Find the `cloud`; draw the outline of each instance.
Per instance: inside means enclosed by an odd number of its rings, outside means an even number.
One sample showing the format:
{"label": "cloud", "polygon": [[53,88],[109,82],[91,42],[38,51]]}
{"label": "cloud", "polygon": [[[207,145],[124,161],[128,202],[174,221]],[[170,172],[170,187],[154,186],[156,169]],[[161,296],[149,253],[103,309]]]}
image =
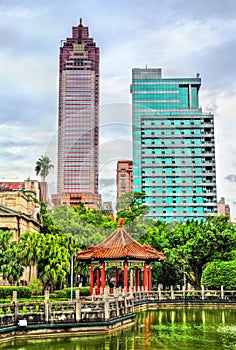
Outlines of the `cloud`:
{"label": "cloud", "polygon": [[231,174],[227,176],[226,175],[225,179],[230,182],[236,182],[236,175],[232,174]]}
{"label": "cloud", "polygon": [[[234,113],[236,100],[236,82],[233,78],[236,74],[234,61],[236,44],[235,34],[236,28],[236,11],[235,0],[218,1],[214,0],[164,0],[132,0],[128,1],[92,0],[81,1],[73,0],[59,0],[55,2],[26,0],[0,0],[0,160],[0,176],[25,178],[34,173],[34,165],[40,154],[48,154],[55,165],[57,156],[58,67],[60,41],[71,36],[71,27],[79,23],[82,16],[84,25],[89,26],[89,32],[100,48],[101,55],[100,68],[100,97],[101,107],[100,124],[100,178],[107,180],[114,178],[117,160],[122,159],[132,159],[131,124],[131,97],[130,93],[131,69],[135,67],[161,67],[163,71],[163,77],[193,77],[198,71],[202,78],[202,86],[200,94],[200,104],[204,110],[215,113],[217,182],[218,194],[233,202],[236,198],[236,191],[227,177],[231,174],[235,174],[235,157],[236,149],[235,140],[236,126]],[[104,195],[115,198],[115,188],[107,182],[107,186],[103,188]],[[54,192],[56,180],[56,166],[48,179]]]}
{"label": "cloud", "polygon": [[116,183],[114,178],[113,177],[109,179],[107,179],[101,178],[99,182],[100,188],[103,188],[109,186],[114,186],[115,182]]}

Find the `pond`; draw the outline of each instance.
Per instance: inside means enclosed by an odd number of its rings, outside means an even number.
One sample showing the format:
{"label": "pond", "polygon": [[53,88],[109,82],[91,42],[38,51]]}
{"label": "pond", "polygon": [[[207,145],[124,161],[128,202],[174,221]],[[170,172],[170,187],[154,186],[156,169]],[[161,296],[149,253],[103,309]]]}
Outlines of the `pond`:
{"label": "pond", "polygon": [[13,340],[0,345],[0,349],[35,350],[121,350],[154,350],[152,349],[164,350],[236,350],[236,308],[196,308],[181,307],[177,308],[166,308],[150,311],[144,311],[137,313],[134,324],[117,332],[105,336],[69,337],[64,337],[47,339],[43,336],[39,339]]}

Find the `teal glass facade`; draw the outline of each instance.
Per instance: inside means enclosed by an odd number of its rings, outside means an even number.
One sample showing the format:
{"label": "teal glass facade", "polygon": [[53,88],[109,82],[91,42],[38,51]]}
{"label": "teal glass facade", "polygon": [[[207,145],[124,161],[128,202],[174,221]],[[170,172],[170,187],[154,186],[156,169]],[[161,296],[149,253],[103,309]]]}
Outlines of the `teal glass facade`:
{"label": "teal glass facade", "polygon": [[150,207],[148,217],[168,222],[190,219],[203,219],[206,215],[217,215],[215,155],[214,128],[214,119],[212,113],[203,113],[199,107],[198,94],[201,84],[201,80],[199,76],[195,78],[162,79],[162,73],[160,68],[134,68],[132,72],[132,82],[131,86],[132,102],[133,148],[133,191],[146,192],[146,204]]}

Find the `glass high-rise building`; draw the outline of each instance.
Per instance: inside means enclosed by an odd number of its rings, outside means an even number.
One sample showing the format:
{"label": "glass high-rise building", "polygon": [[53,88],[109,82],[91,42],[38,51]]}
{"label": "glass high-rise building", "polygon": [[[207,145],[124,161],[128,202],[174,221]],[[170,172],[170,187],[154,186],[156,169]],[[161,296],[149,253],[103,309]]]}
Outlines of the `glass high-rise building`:
{"label": "glass high-rise building", "polygon": [[166,222],[177,221],[183,221],[187,219],[203,219],[206,215],[217,215],[216,178],[214,130],[214,116],[210,113],[203,113],[199,105],[198,95],[201,84],[199,74],[194,78],[163,79],[161,68],[134,68],[132,72],[132,82],[131,86],[132,100],[133,148],[133,190],[146,193],[146,203],[149,207],[148,217]]}
{"label": "glass high-rise building", "polygon": [[58,130],[58,168],[57,193],[83,193],[98,194],[98,149],[99,105],[99,49],[93,39],[89,37],[89,32],[88,27],[83,26],[81,19],[78,26],[72,27],[72,37],[63,41],[60,50],[59,77],[59,107]]}

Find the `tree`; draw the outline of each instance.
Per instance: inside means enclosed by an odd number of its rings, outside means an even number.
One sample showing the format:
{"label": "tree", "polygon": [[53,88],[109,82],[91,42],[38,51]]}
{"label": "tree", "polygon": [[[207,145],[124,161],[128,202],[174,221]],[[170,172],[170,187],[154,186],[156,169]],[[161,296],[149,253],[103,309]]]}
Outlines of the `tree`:
{"label": "tree", "polygon": [[60,231],[67,234],[71,234],[77,238],[80,245],[80,247],[86,247],[92,244],[96,245],[103,241],[114,230],[117,225],[111,218],[103,215],[98,211],[89,209],[84,207],[84,205],[79,205],[79,207],[69,207],[62,205],[56,207],[52,213],[50,214],[53,221]]}
{"label": "tree", "polygon": [[44,248],[42,258],[39,263],[39,276],[42,280],[45,288],[54,288],[58,289],[64,287],[69,279],[68,277],[70,274],[70,268],[71,256],[75,254],[79,250],[78,243],[75,237],[70,235],[62,234],[47,234],[43,236]]}
{"label": "tree", "polygon": [[202,275],[201,282],[206,288],[213,289],[220,289],[221,286],[224,286],[224,289],[228,289],[235,290],[236,288],[236,260],[232,261],[216,261],[208,263],[205,268]]}
{"label": "tree", "polygon": [[51,161],[48,156],[45,156],[41,155],[41,156],[36,163],[35,169],[36,175],[40,175],[42,183],[43,181],[44,183],[47,176],[48,176],[49,172],[54,166],[55,165],[51,164]]}
{"label": "tree", "polygon": [[145,243],[153,247],[158,251],[162,251],[166,253],[167,260],[162,262],[157,262],[153,264],[152,269],[152,275],[154,284],[162,283],[164,288],[173,285],[181,284],[181,280],[183,279],[183,274],[181,270],[183,266],[177,262],[172,260],[169,253],[169,248],[170,244],[169,239],[169,233],[171,228],[174,228],[175,224],[166,224],[165,222],[157,221],[145,232],[143,234],[139,239],[140,243]]}
{"label": "tree", "polygon": [[16,241],[13,241],[13,233],[9,231],[6,231],[0,230],[0,261],[1,271],[3,274],[3,278],[8,280],[9,283],[14,283],[19,280],[23,273],[23,269],[20,258],[20,254]]}
{"label": "tree", "polygon": [[181,277],[183,276],[178,275],[174,269],[172,269],[166,264],[162,262],[154,262],[152,266],[152,274],[153,286],[156,285],[161,284],[163,285],[163,289],[166,289],[166,287],[175,286],[181,284]]}
{"label": "tree", "polygon": [[234,224],[230,223],[227,217],[223,216],[213,217],[209,216],[203,221],[188,221],[184,224],[177,225],[169,237],[170,246],[169,255],[172,257],[173,261],[177,261],[182,262],[183,266],[185,269],[186,274],[192,284],[199,288],[201,283],[201,278],[203,269],[207,263],[213,260],[219,255],[223,260],[224,253],[233,249],[236,241],[235,228]]}
{"label": "tree", "polygon": [[4,279],[8,280],[9,283],[12,284],[16,283],[21,277],[23,273],[23,267],[21,263],[20,250],[15,241],[12,241],[9,247],[4,252],[1,261],[1,270]]}
{"label": "tree", "polygon": [[124,219],[124,223],[127,224],[132,222],[137,218],[144,215],[148,212],[148,206],[145,204],[143,204],[145,199],[145,193],[141,192],[134,192],[130,191],[123,194],[122,194],[118,200],[117,205],[117,219],[122,218]]}
{"label": "tree", "polygon": [[142,242],[150,244],[158,250],[162,250],[167,258],[166,263],[170,268],[175,269],[177,274],[185,274],[189,282],[197,288],[200,288],[202,272],[207,263],[216,259],[223,259],[227,252],[235,249],[236,241],[235,225],[229,222],[227,217],[223,216],[217,216],[215,217],[208,217],[204,220],[200,221],[194,220],[188,220],[184,223],[176,224],[169,224],[165,227],[161,225],[153,227],[142,239]]}
{"label": "tree", "polygon": [[[43,201],[41,201],[40,204],[40,213],[42,217],[42,219],[43,225],[41,229],[41,233],[45,234],[49,233],[50,234],[58,234],[62,232],[58,227],[58,226],[54,221],[52,215],[47,209],[47,204]],[[66,205],[65,207],[67,208]]]}
{"label": "tree", "polygon": [[42,280],[36,279],[38,278],[33,278],[29,284],[29,288],[31,289],[33,295],[38,295],[42,293],[43,289],[43,285],[41,281]]}
{"label": "tree", "polygon": [[9,231],[1,230],[0,231],[0,263],[2,258],[4,254],[4,253],[7,249],[11,247],[11,243],[13,238],[13,233]]}
{"label": "tree", "polygon": [[19,243],[19,248],[21,252],[21,262],[23,266],[28,267],[29,267],[29,276],[28,281],[32,280],[31,279],[31,275],[32,267],[36,265],[40,259],[42,255],[42,236],[40,233],[36,232],[30,232],[26,231],[20,236]]}

